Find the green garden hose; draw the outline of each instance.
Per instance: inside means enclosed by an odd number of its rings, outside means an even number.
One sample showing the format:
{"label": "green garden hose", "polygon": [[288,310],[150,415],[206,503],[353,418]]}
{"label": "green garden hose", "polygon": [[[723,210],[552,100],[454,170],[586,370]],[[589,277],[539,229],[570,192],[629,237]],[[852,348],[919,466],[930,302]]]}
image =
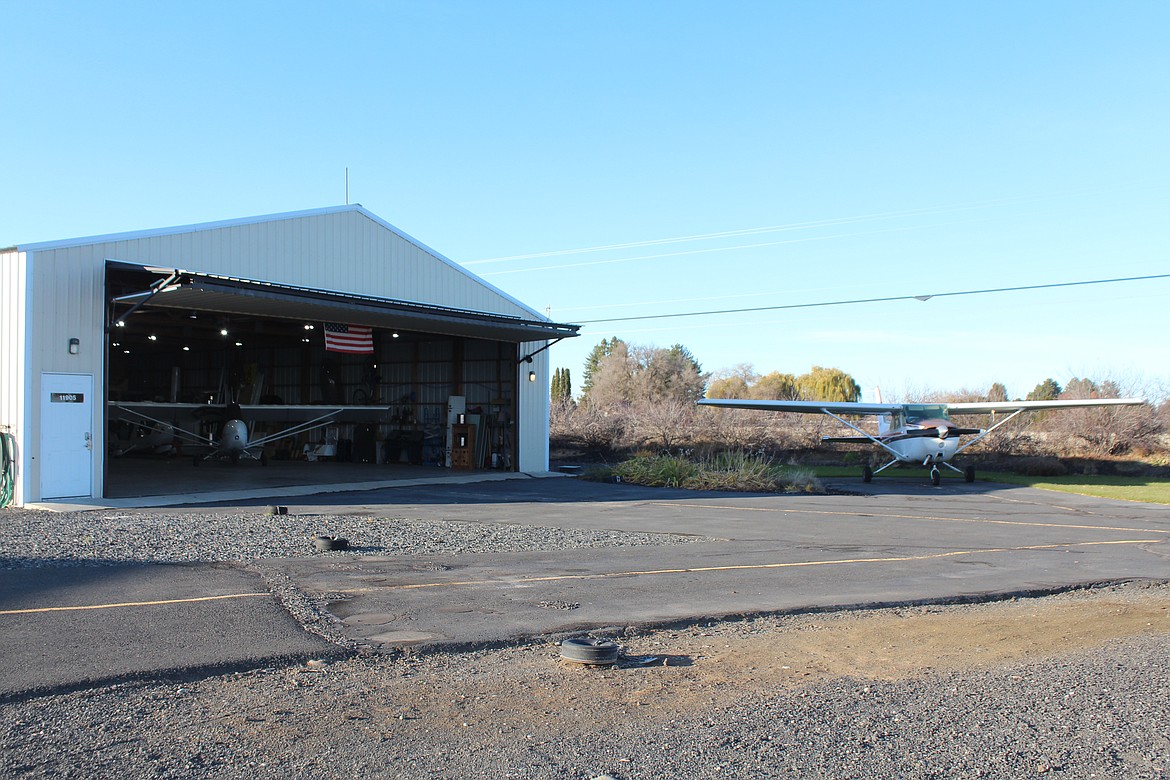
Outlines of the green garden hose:
{"label": "green garden hose", "polygon": [[14,461],[15,451],[15,438],[9,433],[0,431],[0,509],[8,507],[12,503],[15,489],[15,465]]}

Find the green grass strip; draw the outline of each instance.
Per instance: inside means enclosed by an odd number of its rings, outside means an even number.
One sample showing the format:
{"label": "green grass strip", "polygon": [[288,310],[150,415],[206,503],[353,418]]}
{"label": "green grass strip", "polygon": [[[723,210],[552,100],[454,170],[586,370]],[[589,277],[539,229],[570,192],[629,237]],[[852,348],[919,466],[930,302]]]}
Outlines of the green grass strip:
{"label": "green grass strip", "polygon": [[[1148,503],[1170,504],[1170,479],[1158,478],[1096,475],[1028,476],[1004,472],[976,471],[977,481],[1004,483],[1075,494]],[[860,468],[853,466],[817,466],[812,469],[817,477],[834,479],[854,477],[860,482]],[[924,468],[890,469],[876,476],[875,481],[890,477],[904,479],[920,476],[924,480],[928,478],[928,471]],[[963,479],[961,475],[944,468],[941,472],[945,479]]]}

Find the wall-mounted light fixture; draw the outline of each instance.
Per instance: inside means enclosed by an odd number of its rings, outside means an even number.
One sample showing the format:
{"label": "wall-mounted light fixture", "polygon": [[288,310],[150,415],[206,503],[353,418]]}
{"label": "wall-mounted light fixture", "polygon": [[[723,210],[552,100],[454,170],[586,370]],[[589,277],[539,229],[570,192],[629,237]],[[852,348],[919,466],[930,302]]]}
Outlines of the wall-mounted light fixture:
{"label": "wall-mounted light fixture", "polygon": [[78,338],[70,338],[68,342],[68,353],[72,355],[77,355],[79,352],[79,348],[80,342]]}
{"label": "wall-mounted light fixture", "polygon": [[529,382],[535,382],[537,376],[535,371],[529,371],[528,378]]}

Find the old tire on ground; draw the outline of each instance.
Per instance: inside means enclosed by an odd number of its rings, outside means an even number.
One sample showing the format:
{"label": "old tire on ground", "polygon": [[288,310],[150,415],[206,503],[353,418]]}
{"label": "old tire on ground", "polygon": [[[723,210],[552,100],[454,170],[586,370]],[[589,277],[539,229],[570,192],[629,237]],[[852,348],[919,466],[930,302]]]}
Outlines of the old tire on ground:
{"label": "old tire on ground", "polygon": [[314,546],[317,551],[322,552],[345,550],[349,547],[348,539],[343,538],[324,536],[315,537]]}
{"label": "old tire on ground", "polygon": [[608,640],[587,638],[574,638],[561,641],[560,653],[561,659],[588,665],[611,665],[617,661],[619,648],[616,643]]}

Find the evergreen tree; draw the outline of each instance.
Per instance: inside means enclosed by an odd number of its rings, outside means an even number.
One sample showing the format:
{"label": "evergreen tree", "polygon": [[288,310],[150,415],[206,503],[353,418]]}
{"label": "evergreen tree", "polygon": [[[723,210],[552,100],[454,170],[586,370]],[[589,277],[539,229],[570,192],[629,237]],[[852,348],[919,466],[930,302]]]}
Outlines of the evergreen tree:
{"label": "evergreen tree", "polygon": [[554,372],[552,379],[550,391],[550,399],[554,404],[560,402],[567,402],[572,400],[572,392],[569,368],[556,368]]}
{"label": "evergreen tree", "polygon": [[1026,400],[1057,400],[1063,391],[1061,387],[1053,378],[1048,378],[1039,384],[1027,395]]}

